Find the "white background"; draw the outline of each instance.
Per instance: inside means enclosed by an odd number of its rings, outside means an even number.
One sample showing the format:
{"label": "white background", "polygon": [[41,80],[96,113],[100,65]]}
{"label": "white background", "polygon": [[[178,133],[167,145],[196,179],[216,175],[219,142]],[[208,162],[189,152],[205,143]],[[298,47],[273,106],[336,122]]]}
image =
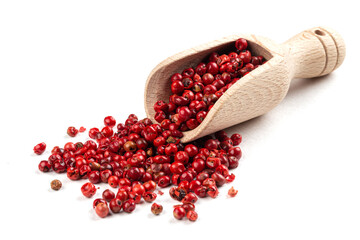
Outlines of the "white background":
{"label": "white background", "polygon": [[[360,239],[360,213],[359,100],[359,60],[358,8],[350,1],[183,1],[176,3],[172,1],[66,1],[22,1],[0,1],[0,86],[1,131],[0,158],[1,164],[0,239],[166,239],[228,239]],[[199,217],[198,222],[175,221],[172,216],[173,200],[166,194],[157,199],[165,208],[162,216],[152,217],[149,204],[142,204],[131,214],[119,214],[100,220],[92,209],[92,199],[85,199],[79,190],[84,181],[71,182],[63,175],[40,173],[37,169],[38,162],[47,157],[53,146],[86,139],[85,132],[75,139],[66,136],[67,126],[102,127],[104,117],[110,115],[123,122],[130,113],[135,113],[141,118],[145,117],[143,105],[143,91],[146,79],[152,68],[165,58],[185,49],[232,34],[249,33],[266,36],[280,43],[305,29],[325,25],[335,28],[344,37],[347,47],[347,55],[342,66],[329,76],[310,80],[298,79],[293,81],[287,97],[277,108],[263,116],[232,128],[228,132],[240,132],[243,136],[241,165],[235,170],[236,180],[232,185],[239,190],[238,196],[232,200],[225,196],[230,185],[223,186],[217,199],[201,199],[196,206]],[[49,146],[43,157],[32,154],[33,145],[43,141]],[[62,180],[63,188],[57,192],[50,190],[50,181],[55,178]],[[100,185],[99,196],[107,185]]]}

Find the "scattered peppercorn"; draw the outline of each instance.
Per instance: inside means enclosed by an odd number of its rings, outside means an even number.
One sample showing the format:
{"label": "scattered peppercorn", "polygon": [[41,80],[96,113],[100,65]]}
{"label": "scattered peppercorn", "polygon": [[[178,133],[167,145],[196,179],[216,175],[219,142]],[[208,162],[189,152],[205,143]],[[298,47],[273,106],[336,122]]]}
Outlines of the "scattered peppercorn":
{"label": "scattered peppercorn", "polygon": [[190,210],[186,213],[186,217],[191,221],[196,221],[198,217],[198,215],[194,210]]}
{"label": "scattered peppercorn", "polygon": [[163,206],[156,203],[153,203],[151,207],[151,212],[155,215],[159,215],[163,210]]}
{"label": "scattered peppercorn", "polygon": [[185,209],[182,206],[178,206],[174,208],[173,213],[174,217],[179,220],[183,219],[185,217],[186,213]]}
{"label": "scattered peppercorn", "polygon": [[46,148],[46,144],[43,142],[38,144],[34,147],[34,148],[33,150],[35,154],[40,155],[44,152]]}
{"label": "scattered peppercorn", "polygon": [[87,182],[89,183],[85,183],[81,188],[81,190],[84,196],[90,198],[94,195],[95,195],[97,189],[96,188],[93,183]]}
{"label": "scattered peppercorn", "polygon": [[67,133],[70,137],[74,137],[78,134],[79,130],[72,126],[70,127],[69,128],[68,126]]}
{"label": "scattered peppercorn", "polygon": [[95,208],[95,211],[99,217],[104,218],[109,214],[109,209],[107,205],[107,203],[105,203],[101,202],[97,204]]}
{"label": "scattered peppercorn", "polygon": [[61,181],[60,181],[56,179],[50,182],[52,183],[50,184],[52,189],[57,191],[58,190],[62,187],[62,185]]}

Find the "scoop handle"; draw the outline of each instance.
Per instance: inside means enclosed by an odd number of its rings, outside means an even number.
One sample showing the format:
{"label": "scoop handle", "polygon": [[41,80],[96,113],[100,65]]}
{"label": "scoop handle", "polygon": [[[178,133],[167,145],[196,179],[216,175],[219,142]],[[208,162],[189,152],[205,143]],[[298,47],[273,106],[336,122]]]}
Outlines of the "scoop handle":
{"label": "scoop handle", "polygon": [[327,27],[316,27],[304,31],[298,34],[284,43],[285,47],[287,47],[292,66],[292,74],[294,78],[310,78],[322,76],[330,73],[340,66],[344,59],[346,51],[343,38],[335,31]]}

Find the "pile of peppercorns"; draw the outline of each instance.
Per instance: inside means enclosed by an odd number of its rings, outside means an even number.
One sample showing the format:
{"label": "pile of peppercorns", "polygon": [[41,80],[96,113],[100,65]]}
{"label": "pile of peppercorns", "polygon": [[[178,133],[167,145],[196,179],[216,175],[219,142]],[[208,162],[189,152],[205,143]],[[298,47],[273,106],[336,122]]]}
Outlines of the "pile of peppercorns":
{"label": "pile of peppercorns", "polygon": [[[191,68],[185,69],[182,74],[176,73],[171,78],[171,91],[170,102],[159,101],[155,103],[154,108],[156,112],[155,118],[160,124],[153,123],[148,117],[139,121],[136,115],[131,114],[124,123],[116,124],[116,120],[111,115],[104,119],[105,126],[101,130],[94,128],[89,129],[89,136],[92,140],[84,142],[67,142],[62,149],[58,146],[53,148],[48,160],[44,160],[39,163],[39,170],[43,172],[53,171],[57,173],[67,173],[67,177],[72,180],[89,179],[81,188],[83,195],[90,198],[96,193],[97,189],[94,184],[102,182],[109,184],[113,189],[117,189],[116,194],[110,188],[104,191],[101,199],[97,199],[92,203],[97,214],[101,217],[107,217],[110,209],[114,214],[122,211],[131,213],[142,200],[150,203],[155,201],[157,197],[155,191],[157,187],[163,188],[173,185],[169,191],[170,196],[182,204],[174,205],[173,215],[177,219],[182,219],[186,216],[190,221],[196,221],[198,216],[195,210],[195,204],[199,198],[209,197],[216,198],[219,192],[218,187],[233,181],[236,176],[228,171],[237,167],[242,154],[240,147],[235,147],[243,141],[241,135],[235,134],[229,137],[224,131],[220,131],[187,144],[181,143],[182,132],[197,127],[202,121],[217,99],[230,87],[244,75],[263,63],[263,57],[251,56],[245,39],[239,39],[235,42],[236,52],[220,55],[216,53],[211,54],[208,63],[200,63],[195,69]],[[69,127],[67,131],[69,136],[74,137],[80,132],[87,130],[82,127],[78,130],[74,127]],[[46,143],[40,143],[34,147],[34,152],[41,155],[46,149]],[[157,215],[162,212],[162,206],[153,202],[150,210]],[[238,193],[233,187],[228,192],[229,196],[233,197]],[[62,183],[53,182],[52,187],[59,189]]]}
{"label": "pile of peppercorns", "polygon": [[155,114],[154,119],[163,126],[167,126],[174,123],[169,129],[177,129],[183,132],[194,129],[202,122],[217,100],[233,85],[241,78],[265,62],[263,56],[252,56],[251,52],[247,49],[248,45],[246,39],[240,38],[235,43],[236,49],[228,54],[224,54],[220,55],[215,52],[210,55],[207,62],[201,62],[194,68],[187,68],[181,73],[176,73],[171,76],[171,90],[172,94],[169,98],[169,104],[162,100],[157,101],[154,106]]}

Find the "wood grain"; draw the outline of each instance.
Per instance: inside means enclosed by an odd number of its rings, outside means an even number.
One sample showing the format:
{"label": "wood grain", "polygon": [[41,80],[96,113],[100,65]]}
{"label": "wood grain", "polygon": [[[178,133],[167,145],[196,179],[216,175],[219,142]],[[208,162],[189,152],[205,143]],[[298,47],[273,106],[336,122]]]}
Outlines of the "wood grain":
{"label": "wood grain", "polygon": [[211,53],[215,51],[222,52],[229,48],[240,37],[247,39],[251,50],[255,55],[263,55],[268,61],[242,78],[228,90],[224,94],[215,104],[205,119],[196,129],[185,132],[181,142],[188,142],[217,131],[237,124],[266,113],[279,104],[287,94],[291,80],[295,78],[312,78],[328,74],[341,65],[345,56],[345,44],[340,35],[332,29],[323,27],[317,27],[302,32],[280,45],[267,38],[253,35],[234,35],[204,44],[179,53],[166,59],[153,69],[147,80],[145,90],[145,109],[148,117],[153,120],[154,113],[153,106],[157,100],[168,100],[171,93],[170,88],[170,75],[189,67],[194,67]]}

